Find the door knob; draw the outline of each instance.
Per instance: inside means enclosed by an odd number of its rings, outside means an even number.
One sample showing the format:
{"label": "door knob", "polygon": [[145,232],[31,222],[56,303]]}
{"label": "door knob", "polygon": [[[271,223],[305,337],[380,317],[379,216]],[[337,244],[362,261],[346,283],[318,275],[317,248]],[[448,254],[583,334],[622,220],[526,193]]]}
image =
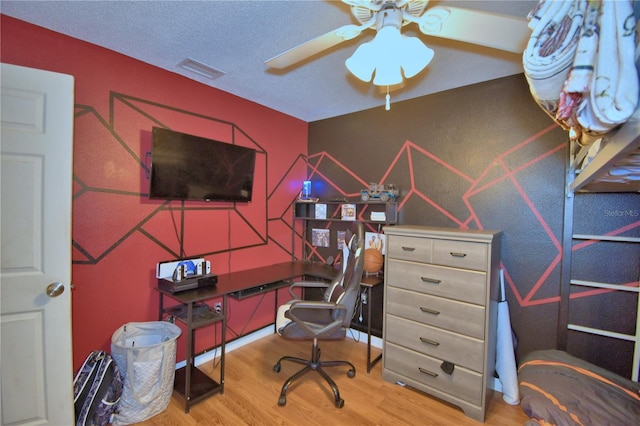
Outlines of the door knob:
{"label": "door knob", "polygon": [[47,295],[52,298],[56,297],[60,295],[64,292],[64,286],[65,285],[60,282],[53,282],[48,285],[46,291]]}

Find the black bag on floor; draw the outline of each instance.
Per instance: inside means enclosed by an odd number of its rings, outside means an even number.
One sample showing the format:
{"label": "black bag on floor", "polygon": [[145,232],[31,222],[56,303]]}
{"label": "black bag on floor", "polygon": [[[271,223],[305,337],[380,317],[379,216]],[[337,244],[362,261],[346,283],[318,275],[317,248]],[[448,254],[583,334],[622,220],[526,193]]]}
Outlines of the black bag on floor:
{"label": "black bag on floor", "polygon": [[74,402],[76,426],[107,426],[111,421],[111,417],[117,408],[117,404],[122,393],[122,378],[117,365],[110,355],[103,351],[92,351],[74,377]]}

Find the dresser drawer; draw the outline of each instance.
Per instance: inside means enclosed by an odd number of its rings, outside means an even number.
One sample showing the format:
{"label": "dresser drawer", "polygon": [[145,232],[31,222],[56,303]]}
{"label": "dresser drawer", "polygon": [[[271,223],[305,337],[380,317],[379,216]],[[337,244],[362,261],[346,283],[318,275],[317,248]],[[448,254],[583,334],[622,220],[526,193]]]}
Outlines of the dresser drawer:
{"label": "dresser drawer", "polygon": [[388,238],[387,256],[391,258],[416,261],[421,262],[431,262],[433,240],[426,238],[422,238],[406,236],[393,236]]}
{"label": "dresser drawer", "polygon": [[484,363],[484,341],[472,338],[391,315],[385,315],[385,332],[387,341],[406,347],[427,355],[465,367],[478,372],[482,372]]}
{"label": "dresser drawer", "polygon": [[487,244],[481,243],[447,240],[433,240],[432,259],[431,263],[459,268],[482,271],[486,271],[488,262],[488,248]]}
{"label": "dresser drawer", "polygon": [[386,294],[387,306],[386,313],[406,318],[425,324],[446,329],[455,332],[480,339],[484,339],[485,307],[467,303],[396,288],[389,287]]}
{"label": "dresser drawer", "polygon": [[442,360],[433,358],[389,343],[385,347],[385,363],[384,368],[390,370],[419,382],[427,386],[447,393],[474,404],[482,405],[483,375],[458,366],[455,367],[453,372],[449,375],[441,369]]}
{"label": "dresser drawer", "polygon": [[392,259],[387,259],[386,282],[387,287],[396,287],[476,304],[485,305],[486,289],[486,273],[477,271],[461,270],[438,266]]}

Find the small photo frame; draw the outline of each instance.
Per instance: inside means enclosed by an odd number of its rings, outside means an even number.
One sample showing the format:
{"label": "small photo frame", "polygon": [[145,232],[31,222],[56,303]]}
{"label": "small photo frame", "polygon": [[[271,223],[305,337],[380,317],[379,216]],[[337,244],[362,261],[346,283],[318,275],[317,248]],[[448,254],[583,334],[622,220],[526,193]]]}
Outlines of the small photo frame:
{"label": "small photo frame", "polygon": [[356,219],[356,205],[354,204],[342,204],[341,209],[341,220],[355,221]]}
{"label": "small photo frame", "polygon": [[318,203],[319,204],[315,204],[315,219],[326,219],[327,215],[327,206],[326,204]]}
{"label": "small photo frame", "polygon": [[346,243],[345,239],[346,237],[346,231],[337,231],[337,246],[338,250],[342,250],[342,249]]}
{"label": "small photo frame", "polygon": [[381,252],[382,256],[386,254],[386,244],[385,235],[381,233],[365,232],[365,249],[374,248]]}
{"label": "small photo frame", "polygon": [[319,247],[330,247],[330,230],[326,229],[320,229],[312,228],[312,245]]}

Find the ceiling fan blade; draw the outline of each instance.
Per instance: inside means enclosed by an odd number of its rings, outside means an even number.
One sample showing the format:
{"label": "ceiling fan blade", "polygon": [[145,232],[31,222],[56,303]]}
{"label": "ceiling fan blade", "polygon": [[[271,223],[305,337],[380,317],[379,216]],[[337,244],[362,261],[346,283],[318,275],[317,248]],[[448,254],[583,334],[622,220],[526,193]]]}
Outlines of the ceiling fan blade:
{"label": "ceiling fan blade", "polygon": [[374,11],[378,11],[381,9],[382,5],[381,3],[377,4],[372,2],[368,0],[342,0],[342,2],[350,6],[355,7],[364,7],[370,10]]}
{"label": "ceiling fan blade", "polygon": [[280,69],[284,69],[325,50],[342,42],[356,37],[365,29],[375,22],[373,19],[371,22],[361,26],[355,25],[346,25],[310,40],[270,59],[264,62],[268,67]]}
{"label": "ceiling fan blade", "polygon": [[451,7],[436,6],[427,10],[423,16],[412,21],[418,23],[422,33],[428,35],[451,39],[489,47],[505,51],[522,54],[526,48],[531,32],[526,19],[471,10]]}

